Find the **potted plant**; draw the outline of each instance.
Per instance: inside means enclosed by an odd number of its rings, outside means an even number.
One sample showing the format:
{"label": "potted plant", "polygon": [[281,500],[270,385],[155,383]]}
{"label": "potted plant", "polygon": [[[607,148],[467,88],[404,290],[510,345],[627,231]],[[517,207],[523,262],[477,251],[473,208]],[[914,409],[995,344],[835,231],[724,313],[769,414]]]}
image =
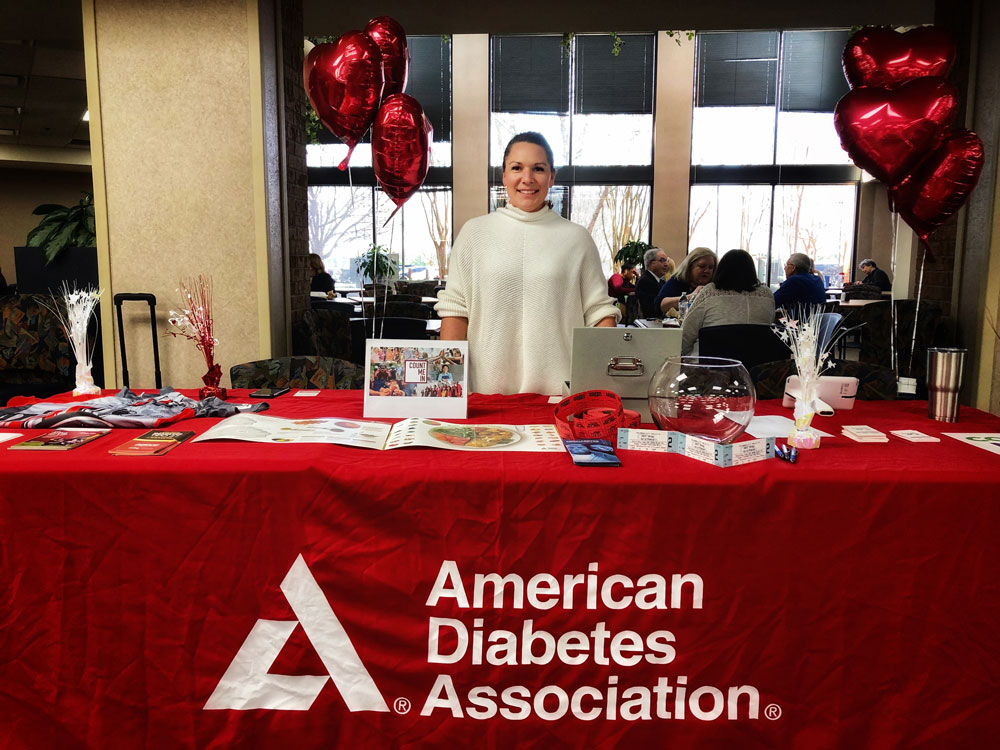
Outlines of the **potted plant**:
{"label": "potted plant", "polygon": [[372,243],[366,251],[355,260],[355,267],[360,276],[363,284],[367,278],[374,284],[384,283],[388,284],[396,274],[398,269],[397,263],[389,253],[388,249],[376,243]]}
{"label": "potted plant", "polygon": [[631,240],[621,247],[615,254],[613,258],[616,268],[620,268],[625,262],[630,262],[639,267],[643,267],[643,257],[646,251],[653,247],[651,244],[637,240]]}
{"label": "potted plant", "polygon": [[[63,281],[81,287],[98,285],[96,242],[96,227],[92,193],[85,192],[77,205],[67,207],[56,204],[43,204],[34,209],[32,213],[43,217],[39,225],[29,232],[25,247],[15,249],[15,263],[18,291],[22,293],[45,293],[61,288]],[[78,249],[68,253],[69,248]]]}

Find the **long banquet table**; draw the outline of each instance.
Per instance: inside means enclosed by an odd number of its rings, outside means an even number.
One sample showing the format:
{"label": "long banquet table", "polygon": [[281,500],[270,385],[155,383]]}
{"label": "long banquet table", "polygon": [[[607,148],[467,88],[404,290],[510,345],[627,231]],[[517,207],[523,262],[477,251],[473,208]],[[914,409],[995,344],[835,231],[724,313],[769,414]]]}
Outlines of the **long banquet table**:
{"label": "long banquet table", "polygon": [[[926,402],[859,402],[855,409],[815,423],[835,436],[793,465],[777,460],[723,469],[675,455],[621,451],[622,468],[574,467],[566,454],[405,449],[381,452],[318,444],[185,443],[164,457],[116,457],[106,451],[131,435],[123,430],[69,452],[9,452],[0,444],[0,746],[7,748],[492,748],[665,747],[786,748],[987,747],[1000,727],[1000,590],[1000,456],[945,437],[938,444],[858,444],[838,435],[841,423],[942,432],[1000,432],[1000,419],[966,408],[956,426],[926,420]],[[471,397],[472,422],[549,423],[552,409],[542,396]],[[358,392],[325,392],[313,399],[282,397],[271,402],[273,416],[362,416]],[[206,430],[215,420],[180,422],[174,429]],[[789,413],[776,402],[761,402],[758,413]]]}

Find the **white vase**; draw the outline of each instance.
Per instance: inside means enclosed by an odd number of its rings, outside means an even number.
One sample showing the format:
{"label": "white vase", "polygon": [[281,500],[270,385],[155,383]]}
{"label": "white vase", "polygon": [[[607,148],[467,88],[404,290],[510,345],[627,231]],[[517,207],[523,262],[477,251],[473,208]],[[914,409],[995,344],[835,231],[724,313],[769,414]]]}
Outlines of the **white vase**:
{"label": "white vase", "polygon": [[91,364],[87,364],[78,362],[76,366],[75,379],[76,384],[72,394],[75,396],[100,394],[102,389],[95,384],[91,372]]}

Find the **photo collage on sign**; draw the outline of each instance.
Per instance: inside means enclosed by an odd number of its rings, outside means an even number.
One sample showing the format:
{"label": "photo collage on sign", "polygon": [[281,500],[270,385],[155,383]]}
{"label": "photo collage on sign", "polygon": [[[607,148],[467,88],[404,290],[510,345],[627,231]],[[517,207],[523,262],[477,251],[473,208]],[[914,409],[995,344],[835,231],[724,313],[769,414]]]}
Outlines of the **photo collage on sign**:
{"label": "photo collage on sign", "polygon": [[462,397],[465,379],[465,358],[461,349],[448,347],[388,346],[371,346],[368,395],[379,396],[421,398]]}

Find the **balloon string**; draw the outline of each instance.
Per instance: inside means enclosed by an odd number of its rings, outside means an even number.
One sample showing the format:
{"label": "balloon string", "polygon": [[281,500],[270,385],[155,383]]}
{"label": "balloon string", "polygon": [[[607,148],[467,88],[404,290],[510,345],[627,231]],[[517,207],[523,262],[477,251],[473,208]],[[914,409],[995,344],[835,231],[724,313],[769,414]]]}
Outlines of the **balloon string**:
{"label": "balloon string", "polygon": [[[898,356],[896,342],[896,330],[898,321],[897,316],[894,296],[890,295],[891,322],[890,333],[890,360],[892,369],[897,380],[899,379]],[[899,214],[893,210],[891,217],[891,247],[890,270],[895,280],[896,275],[896,266],[897,242]],[[890,190],[890,208],[892,208],[891,189]]]}
{"label": "balloon string", "polygon": [[909,371],[912,375],[918,325],[924,273],[926,257],[926,252],[921,242],[921,252],[920,269],[916,291],[915,310],[911,343],[909,366]]}

